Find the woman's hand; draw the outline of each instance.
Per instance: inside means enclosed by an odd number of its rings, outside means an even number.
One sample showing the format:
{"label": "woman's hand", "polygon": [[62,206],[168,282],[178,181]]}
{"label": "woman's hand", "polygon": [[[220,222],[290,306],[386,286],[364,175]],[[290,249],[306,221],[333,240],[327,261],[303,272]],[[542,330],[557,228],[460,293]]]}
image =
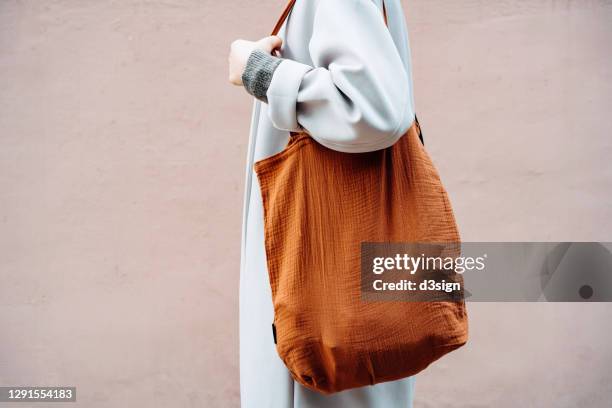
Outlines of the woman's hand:
{"label": "woman's hand", "polygon": [[229,81],[233,84],[239,86],[243,85],[242,80],[242,76],[248,59],[252,51],[256,49],[259,49],[269,54],[276,49],[280,48],[283,40],[277,36],[269,36],[263,38],[258,41],[236,40],[231,44],[230,51],[228,58],[229,66]]}

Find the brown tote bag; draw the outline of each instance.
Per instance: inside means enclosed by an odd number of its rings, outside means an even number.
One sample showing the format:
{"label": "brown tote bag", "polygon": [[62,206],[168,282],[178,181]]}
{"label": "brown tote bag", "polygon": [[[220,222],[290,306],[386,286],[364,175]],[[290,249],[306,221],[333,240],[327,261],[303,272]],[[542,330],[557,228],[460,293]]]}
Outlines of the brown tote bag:
{"label": "brown tote bag", "polygon": [[[274,309],[273,333],[279,355],[296,381],[309,388],[325,394],[402,378],[414,375],[445,354],[465,344],[467,337],[467,318],[464,301],[362,301],[361,296],[361,242],[459,242],[458,230],[447,194],[433,165],[420,140],[420,125],[417,120],[392,147],[368,153],[343,153],[326,148],[304,133],[292,133],[285,150],[255,164],[264,206],[265,245]],[[275,36],[296,1],[290,0],[271,34]]]}

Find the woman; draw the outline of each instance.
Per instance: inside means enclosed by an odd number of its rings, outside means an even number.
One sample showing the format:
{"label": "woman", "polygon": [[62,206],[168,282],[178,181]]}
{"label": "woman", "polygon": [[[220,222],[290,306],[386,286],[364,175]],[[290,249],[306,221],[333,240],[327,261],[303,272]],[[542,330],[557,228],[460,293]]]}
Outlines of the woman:
{"label": "woman", "polygon": [[[256,98],[253,110],[247,163],[242,243],[240,285],[240,367],[242,408],[324,408],[328,407],[367,408],[412,407],[413,378],[354,389],[327,396],[316,393],[294,382],[276,352],[271,325],[273,318],[273,308],[266,264],[262,203],[257,178],[254,173],[253,164],[282,150],[288,142],[289,131],[306,131],[318,142],[331,149],[349,153],[373,151],[388,147],[400,138],[415,120],[408,36],[400,0],[387,0],[384,5],[389,27],[385,23],[382,0],[298,0],[278,36],[267,37],[255,42],[237,40],[232,45],[229,57],[230,82],[242,86]],[[281,57],[272,55],[279,47]]]}

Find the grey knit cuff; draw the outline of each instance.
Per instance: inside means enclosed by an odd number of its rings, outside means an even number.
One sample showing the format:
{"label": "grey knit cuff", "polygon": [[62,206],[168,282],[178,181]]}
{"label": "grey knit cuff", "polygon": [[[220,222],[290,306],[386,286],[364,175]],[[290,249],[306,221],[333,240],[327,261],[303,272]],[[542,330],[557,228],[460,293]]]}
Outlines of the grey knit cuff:
{"label": "grey knit cuff", "polygon": [[271,82],[274,71],[283,60],[268,54],[263,51],[257,49],[252,51],[247,61],[245,69],[242,75],[242,81],[246,91],[258,99],[267,103],[266,93]]}

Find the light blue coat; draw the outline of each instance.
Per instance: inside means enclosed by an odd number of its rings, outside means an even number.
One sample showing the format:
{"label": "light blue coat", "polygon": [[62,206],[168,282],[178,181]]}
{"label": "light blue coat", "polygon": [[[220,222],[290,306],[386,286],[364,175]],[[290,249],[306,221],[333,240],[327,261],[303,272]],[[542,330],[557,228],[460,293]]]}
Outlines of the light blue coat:
{"label": "light blue coat", "polygon": [[389,28],[384,25],[381,0],[298,0],[279,34],[283,38],[282,57],[286,59],[276,69],[267,93],[268,104],[255,100],[252,117],[247,161],[240,276],[240,387],[242,408],[408,408],[412,406],[413,378],[345,391],[329,396],[320,395],[295,383],[276,352],[271,329],[273,310],[265,256],[262,202],[253,164],[282,150],[287,143],[290,130],[306,130],[315,140],[329,148],[345,152],[360,152],[376,150],[390,146],[404,134],[414,120],[414,104],[409,44],[404,14],[399,0],[385,0]]}

